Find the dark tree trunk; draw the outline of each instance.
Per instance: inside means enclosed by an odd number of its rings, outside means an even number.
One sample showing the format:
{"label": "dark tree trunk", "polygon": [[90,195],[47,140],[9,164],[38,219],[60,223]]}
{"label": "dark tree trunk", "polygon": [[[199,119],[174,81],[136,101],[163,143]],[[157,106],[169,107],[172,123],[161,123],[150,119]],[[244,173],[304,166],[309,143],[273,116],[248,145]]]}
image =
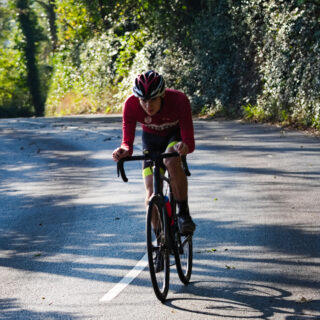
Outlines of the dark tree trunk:
{"label": "dark tree trunk", "polygon": [[57,47],[57,43],[58,41],[57,36],[56,17],[55,7],[56,8],[55,0],[47,0],[47,2],[42,1],[38,0],[35,0],[37,3],[43,7],[46,13],[48,20],[50,32],[50,36],[53,49],[54,51]]}
{"label": "dark tree trunk", "polygon": [[18,17],[21,29],[23,34],[25,38],[25,43],[23,44],[23,48],[26,61],[27,71],[28,86],[31,94],[36,116],[44,116],[44,101],[41,94],[39,72],[36,60],[36,31],[35,22],[32,18],[32,12],[31,12],[29,0],[16,0],[16,6],[18,10]]}
{"label": "dark tree trunk", "polygon": [[49,22],[51,38],[53,50],[55,50],[57,47],[57,35],[56,20],[55,5],[55,1],[53,0],[49,0],[48,6],[47,9],[47,13]]}

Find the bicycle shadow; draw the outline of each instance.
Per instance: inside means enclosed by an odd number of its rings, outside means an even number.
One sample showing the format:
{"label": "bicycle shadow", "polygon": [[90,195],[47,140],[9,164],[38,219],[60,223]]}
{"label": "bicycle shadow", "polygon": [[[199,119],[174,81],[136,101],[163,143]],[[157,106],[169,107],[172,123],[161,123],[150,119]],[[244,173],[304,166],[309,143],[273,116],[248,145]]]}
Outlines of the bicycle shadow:
{"label": "bicycle shadow", "polygon": [[[320,287],[316,274],[320,264],[314,258],[318,257],[317,250],[318,238],[317,234],[309,233],[289,226],[263,225],[240,226],[234,227],[235,222],[202,220],[198,225],[198,231],[195,235],[194,241],[195,245],[194,251],[193,274],[189,285],[184,286],[172,277],[173,283],[171,290],[165,305],[173,309],[220,319],[228,317],[235,319],[277,319],[282,318],[288,320],[319,319],[320,301],[316,293]],[[261,247],[267,247],[275,254],[279,253],[281,258],[276,259],[268,254],[268,249],[262,250]],[[201,237],[201,234],[210,234],[215,236],[205,238]],[[279,235],[283,236],[287,240],[279,242]],[[289,273],[285,270],[296,270],[296,273]],[[303,239],[303,241],[295,241],[295,239]],[[214,242],[216,247],[212,248]]]}
{"label": "bicycle shadow", "polygon": [[[304,314],[307,309],[308,313],[319,311],[320,300],[315,300],[309,301],[303,297],[298,301],[289,300],[293,293],[286,290],[277,288],[270,286],[253,283],[248,283],[244,285],[241,281],[226,281],[222,282],[226,287],[221,286],[221,281],[195,281],[179,290],[179,294],[183,294],[187,293],[192,295],[192,297],[170,298],[165,302],[165,305],[176,310],[212,317],[215,319],[230,317],[240,319],[272,319],[272,317],[285,317],[286,320],[319,319],[318,315]],[[220,285],[220,288],[211,289],[215,284]],[[190,305],[190,307],[185,307],[185,305]]]}

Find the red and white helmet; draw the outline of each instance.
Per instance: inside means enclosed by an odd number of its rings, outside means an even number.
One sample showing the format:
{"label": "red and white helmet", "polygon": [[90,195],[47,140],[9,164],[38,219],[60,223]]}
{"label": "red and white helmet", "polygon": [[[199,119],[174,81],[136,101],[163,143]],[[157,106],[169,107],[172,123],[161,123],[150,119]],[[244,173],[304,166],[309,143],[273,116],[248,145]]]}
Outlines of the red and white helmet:
{"label": "red and white helmet", "polygon": [[135,96],[139,98],[144,100],[148,100],[162,95],[164,93],[165,89],[165,82],[162,76],[156,72],[152,70],[145,72],[137,76],[135,80],[135,84],[133,88],[133,92]]}

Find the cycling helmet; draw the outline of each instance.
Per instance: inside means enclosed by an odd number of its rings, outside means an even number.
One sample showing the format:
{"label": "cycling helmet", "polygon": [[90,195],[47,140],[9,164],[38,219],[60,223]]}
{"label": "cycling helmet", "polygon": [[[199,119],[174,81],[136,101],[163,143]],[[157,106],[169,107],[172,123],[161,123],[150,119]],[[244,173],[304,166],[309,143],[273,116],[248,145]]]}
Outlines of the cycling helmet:
{"label": "cycling helmet", "polygon": [[151,70],[141,74],[136,77],[133,89],[133,92],[135,96],[144,100],[148,100],[162,95],[164,93],[165,89],[165,82],[162,76],[156,72],[152,70]]}

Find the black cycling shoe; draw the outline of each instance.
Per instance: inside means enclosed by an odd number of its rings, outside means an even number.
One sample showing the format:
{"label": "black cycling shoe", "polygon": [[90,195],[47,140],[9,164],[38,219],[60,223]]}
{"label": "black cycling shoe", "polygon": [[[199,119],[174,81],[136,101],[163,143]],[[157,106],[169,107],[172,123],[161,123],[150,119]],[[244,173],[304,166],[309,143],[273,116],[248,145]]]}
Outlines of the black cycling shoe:
{"label": "black cycling shoe", "polygon": [[178,215],[178,220],[179,230],[181,234],[187,235],[192,234],[195,230],[196,226],[192,219],[190,215]]}
{"label": "black cycling shoe", "polygon": [[160,252],[157,252],[155,259],[154,265],[155,269],[155,273],[159,273],[159,272],[163,271],[164,267],[164,263],[163,256]]}

